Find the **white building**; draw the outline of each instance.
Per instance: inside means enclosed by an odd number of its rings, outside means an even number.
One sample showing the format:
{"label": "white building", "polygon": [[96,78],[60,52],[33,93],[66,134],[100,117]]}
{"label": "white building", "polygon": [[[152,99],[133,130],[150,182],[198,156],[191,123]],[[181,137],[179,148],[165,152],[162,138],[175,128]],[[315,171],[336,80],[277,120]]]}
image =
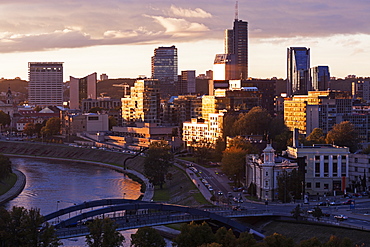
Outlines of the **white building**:
{"label": "white building", "polygon": [[258,198],[262,200],[276,200],[277,198],[278,181],[277,177],[283,172],[290,172],[294,169],[298,169],[297,163],[291,163],[289,159],[285,159],[280,157],[278,159],[275,155],[275,151],[272,147],[271,144],[267,144],[267,147],[263,151],[262,157],[260,158],[255,154],[248,154],[246,161],[246,182],[247,186],[254,184],[256,187],[256,193]]}

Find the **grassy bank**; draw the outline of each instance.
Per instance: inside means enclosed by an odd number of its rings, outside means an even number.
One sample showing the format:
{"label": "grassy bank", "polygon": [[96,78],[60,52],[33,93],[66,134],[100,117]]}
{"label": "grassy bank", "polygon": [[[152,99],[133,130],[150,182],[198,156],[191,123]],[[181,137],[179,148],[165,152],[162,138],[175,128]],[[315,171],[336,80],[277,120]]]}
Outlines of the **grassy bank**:
{"label": "grassy bank", "polygon": [[321,242],[325,242],[329,240],[330,236],[333,235],[342,238],[346,237],[352,240],[354,244],[359,244],[360,247],[362,243],[365,243],[365,246],[370,246],[369,232],[365,231],[344,228],[331,226],[327,226],[311,224],[298,223],[292,222],[276,221],[272,221],[263,228],[263,233],[267,236],[272,234],[276,232],[284,235],[293,239],[297,243],[301,242],[300,241],[309,239],[313,237],[317,237]]}
{"label": "grassy bank", "polygon": [[6,178],[1,180],[0,183],[0,195],[2,195],[6,193],[10,189],[14,186],[17,180],[17,176],[13,173]]}

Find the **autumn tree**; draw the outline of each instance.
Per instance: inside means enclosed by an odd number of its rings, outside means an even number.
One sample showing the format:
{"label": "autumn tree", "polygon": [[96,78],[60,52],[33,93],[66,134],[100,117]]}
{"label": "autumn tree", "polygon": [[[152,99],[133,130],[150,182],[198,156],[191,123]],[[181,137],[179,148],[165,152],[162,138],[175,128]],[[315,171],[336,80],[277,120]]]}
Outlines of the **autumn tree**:
{"label": "autumn tree", "polygon": [[2,154],[0,154],[0,180],[5,178],[9,176],[12,172],[11,162],[9,158],[6,156]]}
{"label": "autumn tree", "polygon": [[89,247],[118,247],[122,244],[125,239],[123,235],[117,231],[117,224],[113,220],[109,218],[105,218],[101,219],[97,218],[90,222],[87,226],[89,230],[89,234],[86,237],[86,242]]}
{"label": "autumn tree", "polygon": [[297,220],[298,220],[303,212],[300,206],[300,204],[296,204],[298,205],[290,212],[292,215],[292,217],[296,219]]}
{"label": "autumn tree", "polygon": [[321,247],[322,245],[322,243],[315,237],[312,238],[307,240],[303,240],[299,243],[297,247]]}
{"label": "autumn tree", "polygon": [[353,152],[357,150],[358,139],[358,135],[352,123],[348,121],[344,121],[339,124],[334,125],[331,131],[329,131],[326,137],[326,143],[329,144],[333,144],[339,146],[345,146],[350,148],[351,152]]}
{"label": "autumn tree", "polygon": [[316,128],[307,136],[306,140],[311,144],[324,144],[326,143],[325,138],[325,134],[324,134],[322,129],[318,128]]}
{"label": "autumn tree", "polygon": [[[324,242],[323,247],[349,247],[353,246],[353,245],[352,241],[348,238],[341,238],[334,235],[331,235],[330,239],[325,243]],[[358,246],[365,246],[363,245],[355,245]]]}
{"label": "autumn tree", "polygon": [[56,117],[55,117],[48,119],[45,126],[43,128],[42,126],[41,132],[44,136],[48,136],[55,135],[60,133],[60,126],[61,128],[60,118]]}
{"label": "autumn tree", "polygon": [[239,147],[236,147],[232,146],[224,151],[223,153],[223,157],[221,162],[222,166],[222,171],[229,177],[233,178],[236,186],[239,185],[241,180],[243,179],[245,171],[244,166],[245,168],[245,157],[247,153],[247,151]]}
{"label": "autumn tree", "polygon": [[34,135],[36,130],[35,128],[35,124],[31,122],[29,123],[28,123],[24,126],[23,133],[24,133],[28,136],[30,136]]}
{"label": "autumn tree", "polygon": [[275,234],[265,237],[263,241],[264,245],[261,246],[272,247],[294,247],[294,243],[293,239],[287,237],[283,235],[277,233],[273,233]]}
{"label": "autumn tree", "polygon": [[149,181],[155,185],[159,185],[162,190],[165,180],[165,176],[168,172],[168,170],[173,160],[173,155],[171,151],[171,147],[164,141],[160,141],[151,143],[147,152],[147,156],[145,157],[144,164],[144,174],[148,177]]}
{"label": "autumn tree", "polygon": [[215,234],[216,242],[220,244],[224,247],[235,247],[236,245],[237,239],[231,229],[228,230],[224,227],[222,227],[218,229]]}
{"label": "autumn tree", "polygon": [[87,112],[90,113],[97,113],[103,111],[101,110],[106,110],[104,108],[100,107],[93,107]]}
{"label": "autumn tree", "polygon": [[110,116],[108,117],[109,125],[109,130],[111,130],[113,126],[117,126],[117,121],[115,117],[114,116]]}
{"label": "autumn tree", "polygon": [[142,227],[141,229],[140,227],[136,233],[131,235],[131,246],[136,247],[165,247],[166,243],[164,239],[159,233],[156,229],[149,227]]}

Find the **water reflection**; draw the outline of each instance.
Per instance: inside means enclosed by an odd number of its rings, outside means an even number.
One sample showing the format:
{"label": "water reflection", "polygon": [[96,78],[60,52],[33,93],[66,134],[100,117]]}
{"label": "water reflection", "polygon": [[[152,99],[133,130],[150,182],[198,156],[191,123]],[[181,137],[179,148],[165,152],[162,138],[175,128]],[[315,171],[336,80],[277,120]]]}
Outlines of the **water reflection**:
{"label": "water reflection", "polygon": [[[27,178],[25,187],[22,193],[12,200],[5,204],[5,208],[9,209],[15,206],[22,206],[26,208],[39,208],[42,215],[45,215],[59,209],[71,206],[87,201],[111,198],[117,198],[136,199],[141,195],[140,190],[140,184],[128,178],[121,173],[108,168],[98,166],[84,163],[60,161],[39,159],[11,158],[13,167],[23,172]],[[68,240],[63,240],[64,246],[85,246],[85,237]],[[137,230],[133,230],[122,232],[127,241],[131,238],[129,236]],[[126,245],[129,246],[129,240]]]}

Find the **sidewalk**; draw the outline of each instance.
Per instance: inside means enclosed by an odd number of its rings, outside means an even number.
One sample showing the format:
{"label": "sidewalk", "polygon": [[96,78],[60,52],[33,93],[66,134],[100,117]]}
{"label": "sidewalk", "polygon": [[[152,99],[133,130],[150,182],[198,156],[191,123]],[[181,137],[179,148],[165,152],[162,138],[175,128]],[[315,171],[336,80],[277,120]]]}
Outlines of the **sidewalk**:
{"label": "sidewalk", "polygon": [[17,177],[17,180],[15,184],[9,191],[4,194],[0,196],[0,205],[5,203],[9,201],[19,195],[23,190],[25,186],[26,182],[26,177],[23,173],[18,170],[15,170],[14,168],[13,173],[15,173]]}

